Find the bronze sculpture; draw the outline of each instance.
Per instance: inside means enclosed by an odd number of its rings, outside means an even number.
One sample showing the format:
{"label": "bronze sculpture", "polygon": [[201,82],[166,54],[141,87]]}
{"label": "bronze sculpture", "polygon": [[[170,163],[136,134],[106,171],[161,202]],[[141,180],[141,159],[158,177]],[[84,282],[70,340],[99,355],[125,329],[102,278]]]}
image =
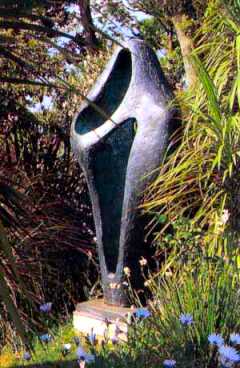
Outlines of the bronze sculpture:
{"label": "bronze sculpture", "polygon": [[153,177],[153,172],[160,164],[168,146],[170,137],[175,127],[173,116],[175,110],[168,105],[172,98],[172,93],[165,78],[155,54],[145,42],[135,39],[127,42],[123,48],[117,48],[102,74],[90,92],[73,122],[71,133],[72,147],[86,177],[92,204],[97,240],[98,251],[105,303],[121,306],[128,305],[127,297],[123,284],[123,270],[126,266],[131,268],[133,275],[137,277],[138,269],[137,265],[140,255],[138,248],[138,237],[136,225],[138,217],[138,208],[142,193]]}

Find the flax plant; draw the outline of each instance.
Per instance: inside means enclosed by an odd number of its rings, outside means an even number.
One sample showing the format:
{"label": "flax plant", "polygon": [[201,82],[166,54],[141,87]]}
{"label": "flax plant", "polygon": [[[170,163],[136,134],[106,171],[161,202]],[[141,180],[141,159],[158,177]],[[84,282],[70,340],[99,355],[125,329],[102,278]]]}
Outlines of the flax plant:
{"label": "flax plant", "polygon": [[220,244],[219,237],[224,238],[224,233],[221,222],[223,211],[229,211],[230,216],[227,226],[229,233],[238,233],[239,229],[238,217],[239,199],[239,191],[237,183],[239,182],[240,130],[240,116],[239,112],[240,100],[240,27],[236,14],[236,9],[218,0],[211,0],[204,16],[202,26],[198,31],[195,38],[197,46],[191,57],[197,71],[198,83],[195,89],[179,93],[177,99],[182,111],[183,127],[181,142],[175,152],[166,156],[155,181],[151,186],[146,194],[144,208],[149,211],[167,215],[170,223],[180,216],[186,216],[203,228],[208,230],[208,237],[213,245],[213,250]]}
{"label": "flax plant", "polygon": [[[237,266],[235,262],[229,264],[219,257],[213,259],[202,256],[194,266],[189,262],[184,262],[182,257],[177,258],[175,266],[176,268],[174,273],[165,272],[164,268],[158,275],[147,274],[148,286],[154,296],[154,300],[151,303],[151,308],[154,318],[149,319],[148,324],[148,344],[155,347],[156,350],[161,356],[175,359],[180,367],[213,367],[218,366],[216,351],[210,347],[208,337],[213,333],[221,334],[226,342],[232,332],[239,330],[239,294],[238,290],[239,276],[237,272]],[[190,323],[185,326],[181,321],[181,316],[189,317]]]}

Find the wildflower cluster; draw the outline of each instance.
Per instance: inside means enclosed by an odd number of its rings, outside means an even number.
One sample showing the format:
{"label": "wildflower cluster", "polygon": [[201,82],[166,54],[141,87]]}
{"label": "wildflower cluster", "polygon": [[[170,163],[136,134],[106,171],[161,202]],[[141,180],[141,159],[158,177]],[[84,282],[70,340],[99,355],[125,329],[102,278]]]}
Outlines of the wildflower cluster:
{"label": "wildflower cluster", "polygon": [[[210,352],[214,357],[216,359],[217,367],[226,368],[237,368],[239,362],[240,364],[240,354],[239,350],[240,346],[240,334],[234,332],[230,334],[228,343],[225,341],[223,336],[219,333],[213,333],[209,334],[208,339]],[[83,347],[81,346],[79,337],[75,336],[72,341],[75,343],[76,355],[76,359],[78,366],[82,368],[89,364],[95,362],[95,346],[97,343],[97,337],[93,328],[90,333],[86,336],[86,340],[89,345],[90,352],[85,351]],[[140,321],[151,316],[152,315],[148,308],[134,308],[134,311],[130,315],[131,321]],[[178,318],[181,325],[185,332],[194,324],[194,319],[192,315],[188,313],[181,313]],[[108,334],[109,326],[106,321],[106,330],[105,343],[110,342],[114,345],[119,342],[119,334],[122,332],[116,323],[116,328],[115,335],[110,338]],[[179,363],[171,357],[167,357],[162,363],[163,368],[173,368],[177,367]],[[61,353],[64,357],[74,350],[71,343],[66,343],[62,345]],[[53,335],[46,333],[39,337],[42,343],[46,344],[50,344],[53,339]],[[50,313],[52,308],[52,303],[46,303],[40,306],[40,311],[44,313]],[[23,360],[29,361],[33,358],[30,353],[26,351],[23,355]]]}
{"label": "wildflower cluster", "polygon": [[[80,367],[85,365],[85,361],[87,363],[91,363],[95,360],[95,356],[92,354],[87,353],[80,344],[80,340],[78,336],[74,336],[73,340],[76,346],[76,359],[79,364]],[[42,304],[39,308],[39,311],[45,314],[49,314],[52,310],[52,302]],[[39,336],[40,341],[45,344],[49,344],[53,340],[53,336],[48,333],[46,333]],[[63,356],[64,357],[70,353],[72,349],[72,344],[70,343],[66,343],[62,345],[61,352]],[[96,342],[96,335],[92,329],[91,333],[87,337],[88,342],[93,346]],[[29,361],[32,359],[32,355],[27,351],[23,353],[22,359],[25,361]]]}
{"label": "wildflower cluster", "polygon": [[[223,368],[232,368],[235,364],[240,362],[240,355],[236,348],[232,346],[225,344],[223,337],[219,334],[214,333],[208,336],[208,340],[211,346],[215,346],[218,350],[218,354],[219,360],[220,363]],[[236,333],[232,333],[229,338],[230,344],[235,345],[240,345],[240,334]]]}
{"label": "wildflower cluster", "polygon": [[[236,347],[239,346],[240,348],[240,334],[236,333],[230,334],[229,341],[229,345],[225,343],[224,339],[221,334],[217,333],[213,333],[208,336],[208,341],[212,349],[218,349],[214,351],[214,356],[217,351],[217,355],[221,368],[233,368],[236,364],[240,363],[240,354]],[[187,313],[187,314],[182,313],[179,317],[179,320],[182,325],[187,328],[188,326],[192,325],[194,321],[192,315]],[[163,361],[163,368],[173,368],[178,363],[173,359],[167,359]]]}

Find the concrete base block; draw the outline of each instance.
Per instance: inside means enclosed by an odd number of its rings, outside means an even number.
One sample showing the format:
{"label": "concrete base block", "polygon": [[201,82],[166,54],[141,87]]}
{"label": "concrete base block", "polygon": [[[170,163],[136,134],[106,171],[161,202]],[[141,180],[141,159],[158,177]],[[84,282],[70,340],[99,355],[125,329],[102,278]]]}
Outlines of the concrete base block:
{"label": "concrete base block", "polygon": [[103,299],[97,299],[77,304],[76,309],[73,314],[73,325],[76,330],[84,335],[91,334],[91,332],[95,333],[98,337],[103,338],[106,334],[111,339],[116,336],[119,340],[127,340],[127,332],[128,326],[126,322],[129,313],[131,314],[135,313],[133,309],[124,307],[117,307],[105,304]]}

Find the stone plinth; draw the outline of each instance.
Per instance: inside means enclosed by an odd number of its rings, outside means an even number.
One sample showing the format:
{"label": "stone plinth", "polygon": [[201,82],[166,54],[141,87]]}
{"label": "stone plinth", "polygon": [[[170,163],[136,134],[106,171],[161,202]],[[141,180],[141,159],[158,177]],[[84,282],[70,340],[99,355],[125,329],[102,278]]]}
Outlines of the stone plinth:
{"label": "stone plinth", "polygon": [[92,330],[99,338],[104,337],[107,331],[109,338],[116,337],[123,340],[126,340],[126,335],[128,327],[126,321],[128,313],[134,313],[134,310],[129,308],[123,307],[119,307],[108,305],[104,303],[103,299],[97,299],[77,304],[76,309],[73,314],[73,325],[76,330],[81,333],[86,335],[91,334]]}

